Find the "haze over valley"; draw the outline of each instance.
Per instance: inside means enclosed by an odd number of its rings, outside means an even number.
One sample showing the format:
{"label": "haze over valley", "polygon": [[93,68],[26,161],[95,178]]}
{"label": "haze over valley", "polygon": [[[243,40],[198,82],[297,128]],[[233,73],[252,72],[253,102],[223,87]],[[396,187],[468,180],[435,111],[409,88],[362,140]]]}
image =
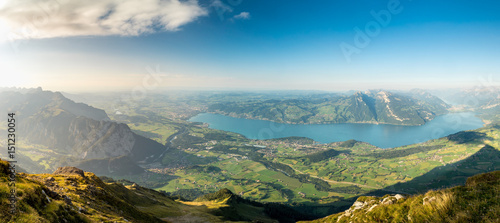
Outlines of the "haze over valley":
{"label": "haze over valley", "polygon": [[[24,173],[50,173],[63,166],[73,166],[100,176],[110,177],[126,185],[136,184],[156,190],[168,196],[180,196],[184,200],[193,200],[205,194],[217,192],[225,188],[236,196],[253,201],[288,205],[297,211],[288,221],[312,219],[342,211],[357,197],[364,194],[383,195],[387,193],[410,194],[426,192],[429,188],[438,189],[462,184],[470,176],[499,169],[500,157],[498,150],[498,127],[496,123],[499,106],[484,106],[483,104],[494,105],[499,99],[493,94],[476,107],[463,104],[449,105],[438,98],[421,90],[404,93],[392,93],[385,91],[396,103],[373,100],[372,108],[383,107],[377,111],[364,104],[341,102],[346,99],[360,103],[365,101],[355,98],[363,93],[348,94],[299,92],[285,93],[231,92],[171,92],[155,93],[135,104],[123,102],[117,94],[71,94],[47,91],[39,89],[5,89],[1,92],[3,109],[15,112],[20,117],[18,135],[24,136],[17,146],[17,158]],[[192,117],[206,112],[227,113],[213,110],[217,105],[247,105],[255,109],[240,110],[233,115],[265,114],[265,107],[275,109],[278,118],[296,117],[309,109],[310,114],[327,109],[336,109],[339,103],[351,104],[338,113],[330,112],[330,117],[341,117],[345,114],[362,114],[333,125],[342,125],[358,117],[371,119],[358,128],[371,128],[381,124],[372,122],[375,113],[379,117],[391,117],[399,123],[390,126],[404,128],[425,126],[445,113],[458,114],[445,125],[459,125],[476,116],[482,119],[477,129],[464,131],[415,144],[411,143],[395,148],[382,149],[362,141],[350,140],[322,143],[300,136],[282,138],[274,137],[266,140],[250,139],[240,134],[214,129],[204,123],[187,121]],[[313,124],[285,124],[274,121],[260,128],[262,134],[273,134],[288,128],[284,125],[308,126]],[[393,114],[406,114],[399,109],[415,109],[414,114],[426,114],[427,119],[419,115],[399,120],[394,118]],[[250,121],[269,120],[255,115]],[[288,218],[278,214],[272,217],[281,221]],[[434,132],[444,130],[437,127],[430,127]],[[454,113],[458,107],[462,113]],[[4,158],[9,155],[2,150]],[[263,213],[271,211],[264,207]]]}
{"label": "haze over valley", "polygon": [[500,83],[499,3],[493,1],[473,2],[397,1],[280,1],[180,0],[24,1],[0,0],[0,107],[0,174],[0,222],[375,222],[497,222],[500,216]]}

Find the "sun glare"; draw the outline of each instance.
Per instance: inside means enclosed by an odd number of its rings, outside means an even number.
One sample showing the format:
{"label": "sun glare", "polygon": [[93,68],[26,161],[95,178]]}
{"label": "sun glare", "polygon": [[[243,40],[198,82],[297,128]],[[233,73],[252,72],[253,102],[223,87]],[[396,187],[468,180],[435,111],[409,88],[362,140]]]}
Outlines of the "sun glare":
{"label": "sun glare", "polygon": [[3,79],[5,80],[0,83],[0,87],[26,87],[28,86],[30,81],[29,80],[27,77],[19,76],[11,75],[13,76],[7,75],[14,72],[11,72],[2,70],[1,73],[2,73],[1,76],[9,76],[9,78],[7,79]]}
{"label": "sun glare", "polygon": [[33,80],[32,76],[22,72],[14,67],[16,66],[11,66],[7,63],[4,62],[6,61],[0,61],[0,78],[1,76],[2,80],[0,83],[0,87],[30,87],[30,84],[32,84],[34,80]]}
{"label": "sun glare", "polygon": [[[9,38],[11,30],[9,25],[5,19],[5,18],[0,15],[0,44],[1,44],[7,41]],[[7,3],[7,0],[0,0],[0,10],[4,9],[4,7]]]}
{"label": "sun glare", "polygon": [[[7,41],[10,35],[10,31],[11,31],[8,25],[5,21],[0,18],[0,44],[2,44]],[[1,10],[1,6],[0,8]]]}

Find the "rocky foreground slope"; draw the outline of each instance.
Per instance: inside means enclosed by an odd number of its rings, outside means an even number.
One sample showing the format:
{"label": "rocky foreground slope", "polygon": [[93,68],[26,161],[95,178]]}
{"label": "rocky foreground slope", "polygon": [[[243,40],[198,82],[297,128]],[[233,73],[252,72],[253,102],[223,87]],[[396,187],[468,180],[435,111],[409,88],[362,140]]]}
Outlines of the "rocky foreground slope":
{"label": "rocky foreground slope", "polygon": [[[1,195],[0,206],[0,222],[129,222],[163,222],[158,218],[139,209],[136,205],[148,207],[173,205],[175,202],[152,191],[147,197],[142,194],[135,192],[133,188],[127,188],[120,184],[115,183],[107,184],[102,181],[94,174],[72,167],[60,168],[52,174],[39,174],[35,175],[18,173],[15,182],[15,187],[8,186],[8,177],[11,173],[8,162],[0,161],[0,191]],[[15,214],[11,214],[10,202],[7,198],[13,188],[16,190]]]}
{"label": "rocky foreground slope", "polygon": [[[298,217],[305,218],[291,209],[279,204],[264,204],[246,200],[225,189],[213,194],[208,194],[192,202],[186,202],[179,198],[171,197],[157,191],[141,187],[135,184],[128,186],[116,182],[109,178],[105,178],[105,182],[92,173],[83,171],[74,167],[61,167],[51,174],[30,174],[18,173],[14,181],[10,181],[13,170],[8,162],[0,160],[0,222],[132,222],[253,222],[295,222]],[[11,212],[11,204],[15,204],[14,212]],[[11,197],[15,197],[15,202],[11,202]],[[10,192],[14,189],[14,195]]]}
{"label": "rocky foreground slope", "polygon": [[[52,174],[28,174],[18,173],[14,185],[9,185],[12,169],[8,162],[0,161],[0,222],[294,222],[299,219],[307,218],[282,205],[276,204],[264,204],[246,200],[225,189],[213,194],[205,195],[191,202],[177,200],[162,193],[135,185],[126,186],[109,179],[104,182],[94,174],[72,167],[60,167]],[[387,195],[383,197],[361,196],[348,210],[312,222],[498,222],[500,218],[500,170],[470,177],[465,185],[412,196],[398,195]],[[10,200],[12,188],[15,189],[16,204],[15,214],[11,213]]]}

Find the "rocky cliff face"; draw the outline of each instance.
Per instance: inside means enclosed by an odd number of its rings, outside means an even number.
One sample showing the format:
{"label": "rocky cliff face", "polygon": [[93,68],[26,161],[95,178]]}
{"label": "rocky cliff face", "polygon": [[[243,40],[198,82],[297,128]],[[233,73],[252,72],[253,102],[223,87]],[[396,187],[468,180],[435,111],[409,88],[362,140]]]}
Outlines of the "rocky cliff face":
{"label": "rocky cliff face", "polygon": [[[19,130],[24,138],[32,143],[45,145],[59,152],[69,154],[82,159],[89,159],[121,156],[130,154],[135,142],[134,134],[127,125],[112,122],[103,111],[83,104],[77,104],[63,97],[60,93],[44,92],[36,92],[27,97],[20,109]],[[34,105],[40,97],[44,99],[44,106],[38,106]],[[32,114],[27,117],[26,114]]]}
{"label": "rocky cliff face", "polygon": [[83,159],[92,159],[112,157],[116,157],[130,154],[135,143],[135,139],[134,135],[128,126],[124,124],[119,124],[114,122],[104,121],[97,121],[80,117],[72,120],[69,126],[69,137],[75,139],[70,141],[75,143],[69,152]]}
{"label": "rocky cliff face", "polygon": [[[65,160],[66,164],[85,160],[100,159],[128,156],[134,161],[148,161],[147,158],[154,159],[164,151],[164,146],[156,142],[133,133],[127,125],[111,121],[104,111],[81,103],[76,103],[66,98],[60,93],[35,89],[23,94],[18,92],[1,92],[0,99],[6,99],[0,102],[0,109],[16,113],[17,131],[20,140],[28,144],[45,147],[53,151],[55,159]],[[53,169],[60,163],[48,168]],[[138,168],[135,164],[131,164],[134,168]]]}

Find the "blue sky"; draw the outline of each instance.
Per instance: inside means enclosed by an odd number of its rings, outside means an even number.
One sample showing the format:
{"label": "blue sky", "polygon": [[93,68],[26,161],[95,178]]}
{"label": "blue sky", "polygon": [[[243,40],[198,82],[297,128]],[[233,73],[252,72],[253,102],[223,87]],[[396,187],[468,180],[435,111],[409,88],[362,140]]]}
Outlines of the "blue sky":
{"label": "blue sky", "polygon": [[[56,5],[41,6],[33,0],[21,4],[0,0],[0,31],[4,37],[0,42],[0,71],[5,78],[1,86],[43,87],[51,90],[76,91],[126,90],[141,87],[152,90],[173,89],[298,89],[309,90],[314,89],[334,91],[356,89],[360,90],[379,88],[391,89],[468,87],[481,84],[481,79],[500,77],[500,1],[426,1],[422,0],[350,1],[274,1],[252,0],[205,0],[201,1],[155,0],[142,1],[142,6],[126,4],[116,0],[92,1],[84,4],[62,1]],[[27,15],[20,14],[19,10],[40,17],[37,21],[26,22]],[[372,13],[390,15],[390,19],[383,17],[381,23]],[[349,46],[353,53],[347,55],[341,46]],[[361,45],[355,45],[360,35],[365,35]],[[43,8],[51,13],[43,14]]]}

